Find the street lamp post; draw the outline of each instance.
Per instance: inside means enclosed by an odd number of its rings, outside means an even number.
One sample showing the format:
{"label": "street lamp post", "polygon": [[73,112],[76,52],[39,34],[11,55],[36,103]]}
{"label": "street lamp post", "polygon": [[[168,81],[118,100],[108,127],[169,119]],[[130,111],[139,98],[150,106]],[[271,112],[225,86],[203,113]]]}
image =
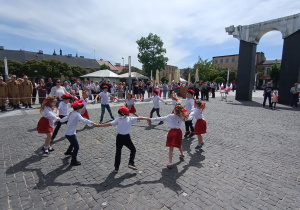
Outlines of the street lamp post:
{"label": "street lamp post", "polygon": [[123,69],[124,67],[124,58],[122,56],[123,62]]}

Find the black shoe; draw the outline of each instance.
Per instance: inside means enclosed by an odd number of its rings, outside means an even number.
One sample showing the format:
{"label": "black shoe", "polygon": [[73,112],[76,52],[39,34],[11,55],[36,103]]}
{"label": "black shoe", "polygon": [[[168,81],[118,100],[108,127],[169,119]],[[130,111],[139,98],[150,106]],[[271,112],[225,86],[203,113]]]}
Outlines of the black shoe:
{"label": "black shoe", "polygon": [[30,105],[32,104],[29,104],[29,108],[34,108]]}
{"label": "black shoe", "polygon": [[71,161],[70,165],[73,166],[78,166],[82,164],[78,161]]}
{"label": "black shoe", "polygon": [[65,152],[64,155],[69,156],[73,154],[72,152]]}
{"label": "black shoe", "polygon": [[137,167],[133,164],[128,164],[128,168],[132,169],[133,170],[137,170]]}
{"label": "black shoe", "polygon": [[165,122],[161,121],[157,124],[160,125],[165,124],[163,123]]}
{"label": "black shoe", "polygon": [[19,106],[15,107],[18,109],[21,109],[21,107]]}
{"label": "black shoe", "polygon": [[184,137],[186,137],[191,133],[189,131],[186,131]]}
{"label": "black shoe", "polygon": [[27,104],[26,106],[25,104],[25,108],[28,108]]}
{"label": "black shoe", "polygon": [[55,150],[51,147],[48,148],[49,152],[51,152]]}

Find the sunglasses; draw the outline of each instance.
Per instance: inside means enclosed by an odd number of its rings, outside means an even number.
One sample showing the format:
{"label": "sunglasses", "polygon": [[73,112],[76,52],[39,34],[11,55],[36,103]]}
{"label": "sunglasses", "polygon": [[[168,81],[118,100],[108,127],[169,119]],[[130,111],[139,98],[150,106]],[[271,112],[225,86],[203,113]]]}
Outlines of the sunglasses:
{"label": "sunglasses", "polygon": [[60,82],[55,82],[58,83],[62,83]]}

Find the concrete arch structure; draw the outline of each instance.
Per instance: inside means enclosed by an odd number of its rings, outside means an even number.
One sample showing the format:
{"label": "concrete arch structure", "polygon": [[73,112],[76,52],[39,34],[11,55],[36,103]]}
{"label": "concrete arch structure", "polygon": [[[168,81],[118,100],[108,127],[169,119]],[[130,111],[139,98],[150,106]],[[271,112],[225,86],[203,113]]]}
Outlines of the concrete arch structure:
{"label": "concrete arch structure", "polygon": [[231,26],[225,28],[227,33],[240,40],[237,83],[236,100],[252,100],[252,91],[254,84],[254,75],[255,63],[256,47],[263,35],[271,31],[280,31],[284,40],[280,75],[279,86],[279,103],[288,104],[290,100],[290,95],[289,91],[293,84],[300,81],[300,13],[294,15],[249,25],[235,27]]}

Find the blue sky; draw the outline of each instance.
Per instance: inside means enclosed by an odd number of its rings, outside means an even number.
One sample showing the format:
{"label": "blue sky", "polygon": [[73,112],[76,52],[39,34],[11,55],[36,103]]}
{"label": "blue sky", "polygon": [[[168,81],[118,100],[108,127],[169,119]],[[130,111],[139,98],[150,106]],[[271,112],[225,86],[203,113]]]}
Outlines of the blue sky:
{"label": "blue sky", "polygon": [[[108,1],[94,0],[81,1],[77,0],[66,0],[62,1],[56,0],[47,1],[33,0],[12,0],[8,1],[0,0],[0,46],[4,46],[5,49],[35,51],[42,50],[46,54],[52,54],[54,49],[58,52],[61,48],[64,54],[82,55],[88,58],[92,58],[108,60],[114,63],[123,63],[122,57],[127,61],[130,55],[134,66],[141,68],[142,64],[138,62],[137,56],[138,52],[136,40],[151,33],[157,34],[163,41],[167,51],[166,55],[169,59],[168,64],[181,68],[192,67],[199,57],[211,60],[212,57],[239,53],[239,41],[226,33],[224,28],[233,25],[247,25],[295,14],[299,12],[300,0],[233,0],[229,1],[213,0],[159,0],[143,1],[131,0],[123,1],[112,0]],[[257,52],[264,52],[267,60],[281,59],[283,41],[280,32],[272,31],[263,36],[257,48]]]}

